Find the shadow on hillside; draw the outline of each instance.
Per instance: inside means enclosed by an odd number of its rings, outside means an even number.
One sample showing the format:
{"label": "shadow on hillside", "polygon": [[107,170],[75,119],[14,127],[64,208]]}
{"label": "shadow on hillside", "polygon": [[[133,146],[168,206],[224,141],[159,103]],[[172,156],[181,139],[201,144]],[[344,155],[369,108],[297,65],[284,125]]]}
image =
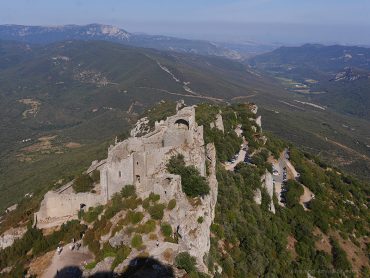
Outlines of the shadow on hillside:
{"label": "shadow on hillside", "polygon": [[[150,278],[174,278],[175,276],[172,267],[163,264],[159,261],[155,259],[148,257],[138,257],[131,260],[127,268],[124,273],[118,274],[111,272],[99,272],[88,277],[93,278],[108,278],[112,277],[135,278],[143,278],[141,277]],[[53,278],[82,278],[82,272],[80,268],[75,266],[66,267],[59,271]]]}

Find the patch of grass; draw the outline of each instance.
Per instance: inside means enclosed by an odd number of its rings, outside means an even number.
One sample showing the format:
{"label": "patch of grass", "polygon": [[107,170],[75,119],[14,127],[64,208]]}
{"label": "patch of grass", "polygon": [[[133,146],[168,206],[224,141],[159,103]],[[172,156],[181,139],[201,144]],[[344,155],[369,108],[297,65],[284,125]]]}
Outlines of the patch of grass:
{"label": "patch of grass", "polygon": [[140,249],[140,246],[141,248],[143,244],[142,237],[142,236],[138,234],[135,234],[132,239],[131,242],[131,246],[136,249]]}
{"label": "patch of grass", "polygon": [[131,248],[128,247],[124,245],[117,248],[116,252],[116,256],[112,264],[111,269],[112,270],[113,270],[128,257],[131,252]]}
{"label": "patch of grass", "polygon": [[91,223],[95,221],[102,212],[103,212],[104,208],[101,204],[100,206],[94,207],[90,207],[88,211],[87,212],[83,212],[82,215],[83,220],[89,223]]}
{"label": "patch of grass", "polygon": [[160,195],[156,194],[155,195],[152,191],[149,196],[149,200],[153,202],[154,203],[160,200]]}
{"label": "patch of grass", "polygon": [[162,219],[164,214],[164,210],[166,206],[163,204],[154,204],[154,205],[149,207],[148,210],[149,213],[152,218],[153,219],[157,220],[161,220]]}
{"label": "patch of grass", "polygon": [[171,237],[173,232],[171,225],[166,222],[165,222],[161,224],[161,230],[162,234],[166,237]]}
{"label": "patch of grass", "polygon": [[149,220],[143,224],[138,226],[136,230],[137,233],[148,234],[154,231],[155,231],[156,227],[156,222],[153,220],[151,219]]}
{"label": "patch of grass", "polygon": [[184,269],[187,273],[196,272],[196,259],[193,257],[187,252],[182,252],[177,255],[175,259],[176,266],[181,269]]}
{"label": "patch of grass", "polygon": [[91,262],[85,265],[85,269],[90,270],[94,269],[97,264],[97,263],[98,262],[94,261],[92,262]]}
{"label": "patch of grass", "polygon": [[128,210],[126,217],[129,221],[130,223],[134,224],[138,224],[143,219],[144,215],[142,212],[134,212],[130,210],[129,212]]}

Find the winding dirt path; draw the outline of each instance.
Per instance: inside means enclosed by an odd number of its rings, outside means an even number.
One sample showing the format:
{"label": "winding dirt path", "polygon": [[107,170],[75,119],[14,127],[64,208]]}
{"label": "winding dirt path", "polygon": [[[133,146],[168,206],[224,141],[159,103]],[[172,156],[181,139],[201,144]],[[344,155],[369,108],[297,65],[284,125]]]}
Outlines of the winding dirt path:
{"label": "winding dirt path", "polygon": [[136,88],[143,89],[149,89],[158,91],[164,93],[172,95],[174,95],[186,97],[197,98],[210,100],[218,102],[223,102],[226,100],[224,99],[223,99],[212,97],[201,95],[200,94],[196,95],[189,94],[177,93],[167,91],[167,90],[155,88],[145,87],[138,87]]}

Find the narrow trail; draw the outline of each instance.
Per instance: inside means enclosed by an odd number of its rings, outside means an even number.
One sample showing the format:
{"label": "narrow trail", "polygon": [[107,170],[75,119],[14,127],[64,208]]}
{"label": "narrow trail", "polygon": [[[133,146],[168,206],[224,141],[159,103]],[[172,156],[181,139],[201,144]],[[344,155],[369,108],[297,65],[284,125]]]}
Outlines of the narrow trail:
{"label": "narrow trail", "polygon": [[329,139],[326,137],[324,137],[316,133],[313,134],[317,136],[317,137],[327,142],[337,146],[345,150],[350,153],[368,161],[370,161],[370,158],[367,156],[358,152],[355,150],[336,141]]}
{"label": "narrow trail", "polygon": [[258,94],[252,94],[254,95],[239,96],[233,97],[231,100],[231,101],[236,100],[248,98],[251,98],[257,95]]}
{"label": "narrow trail", "polygon": [[134,101],[130,106],[128,110],[127,111],[128,114],[132,114],[131,113],[134,107],[135,103]]}
{"label": "narrow trail", "polygon": [[185,97],[197,98],[210,100],[218,102],[225,102],[225,99],[223,99],[212,97],[201,95],[194,95],[179,93],[170,92],[166,90],[162,89],[146,87],[138,87],[136,88],[143,89],[149,89],[158,91],[164,93],[172,95],[175,95]]}

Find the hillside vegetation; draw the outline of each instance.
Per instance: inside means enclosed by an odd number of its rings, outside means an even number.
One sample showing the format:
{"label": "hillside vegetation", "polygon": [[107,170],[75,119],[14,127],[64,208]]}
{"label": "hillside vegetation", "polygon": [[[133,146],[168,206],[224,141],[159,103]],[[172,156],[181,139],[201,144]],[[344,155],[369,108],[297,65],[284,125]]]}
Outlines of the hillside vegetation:
{"label": "hillside vegetation", "polygon": [[[259,156],[266,163],[257,163],[252,160],[252,164],[239,164],[234,172],[225,170],[223,165],[219,163],[217,170],[219,189],[215,221],[212,227],[213,234],[211,252],[207,259],[211,270],[216,263],[222,266],[223,274],[214,277],[304,277],[309,274],[318,277],[367,277],[369,273],[368,241],[369,231],[369,212],[368,207],[369,184],[361,182],[322,162],[317,158],[303,152],[287,143],[268,134],[267,144],[263,145],[254,132],[246,124],[245,106],[233,106],[235,114],[228,116],[227,112],[230,108],[224,107],[222,111],[226,122],[232,122],[231,126],[226,125],[225,133],[232,133],[237,124],[242,124],[244,133],[260,152],[266,152],[271,155],[279,153],[285,148],[290,148],[290,159],[300,175],[297,181],[291,180],[287,183],[286,207],[280,207],[275,194],[273,201],[277,210],[275,215],[269,211],[270,196],[263,194],[261,207],[255,204],[254,197],[256,189],[262,190],[260,176],[268,167],[267,156]],[[315,198],[308,204],[308,211],[300,204],[299,199],[303,192],[302,184],[309,188],[315,194]],[[217,109],[207,106],[199,106],[198,115],[211,115],[210,111]],[[213,131],[208,127],[212,117],[203,118],[206,134]],[[221,140],[221,144],[216,144],[217,152],[223,152],[227,142]],[[239,147],[235,143],[234,153]],[[357,250],[353,254],[351,248]]]}
{"label": "hillside vegetation", "polygon": [[[61,178],[62,173],[77,172],[93,157],[87,154],[97,151],[97,145],[110,140],[116,136],[123,138],[129,126],[136,121],[137,115],[164,99],[168,101],[181,99],[185,99],[188,104],[205,100],[220,101],[240,95],[247,95],[258,83],[245,84],[243,78],[254,79],[244,66],[225,59],[192,55],[186,56],[174,53],[166,53],[153,50],[134,48],[108,42],[65,42],[41,46],[12,42],[0,41],[0,180],[0,209],[5,208],[28,193],[49,187]],[[233,73],[234,77],[224,76],[224,68]]]}
{"label": "hillside vegetation", "polygon": [[[368,208],[369,184],[358,180],[323,162],[319,159],[268,133],[263,133],[255,122],[255,115],[251,113],[249,104],[215,105],[204,103],[196,107],[196,121],[204,126],[204,135],[206,143],[214,143],[217,151],[217,168],[218,194],[215,220],[211,227],[211,251],[204,259],[214,277],[305,277],[309,274],[315,277],[368,277],[370,273],[369,262],[369,212]],[[147,236],[155,238],[152,234],[158,225],[161,234],[167,242],[173,242],[177,240],[168,224],[161,222],[164,211],[174,209],[176,202],[162,203],[159,196],[154,194],[143,200],[136,195],[134,186],[127,186],[104,207],[100,206],[79,214],[81,220],[89,224],[89,228],[77,221],[69,222],[58,231],[45,236],[39,230],[30,228],[24,237],[13,245],[0,252],[0,267],[14,266],[9,274],[0,274],[0,277],[19,277],[30,261],[56,247],[59,241],[69,242],[73,238],[79,239],[80,231],[86,231],[83,241],[95,255],[95,260],[85,268],[94,268],[97,263],[107,257],[114,257],[112,267],[118,266],[133,250],[141,251],[145,249],[143,238]],[[296,179],[290,179],[284,186],[288,189],[285,193],[286,206],[280,206],[276,195],[271,199],[261,182],[261,175],[271,170],[271,159],[278,158],[285,149],[289,149],[290,161],[301,175]],[[168,165],[170,171],[181,175],[188,184],[182,184],[184,193],[189,189],[189,196],[197,196],[206,193],[206,186],[194,195],[193,180],[201,184],[199,173],[183,165],[181,157],[173,157]],[[235,130],[238,126],[242,129],[243,135],[248,142],[248,152],[251,157],[250,162],[238,164],[233,171],[226,170],[224,163],[240,150],[241,138],[237,136]],[[26,207],[32,213],[32,208],[24,202],[18,209],[7,215],[2,225],[15,225],[21,222],[30,226],[32,219],[31,213],[19,219]],[[129,244],[114,248],[107,242],[102,245],[96,243],[110,231],[114,234],[121,230],[129,235],[131,240]],[[197,272],[194,259],[186,253],[180,253],[175,260],[177,268],[183,269],[192,277],[207,277]],[[146,117],[159,116],[158,111],[168,111],[174,103],[164,103],[146,113]],[[300,201],[304,185],[316,196],[303,207]],[[218,112],[222,114],[225,132],[210,127]],[[255,201],[255,193],[259,190],[263,193],[260,206]],[[270,211],[271,200],[276,208],[275,214]],[[118,214],[126,215],[117,222]],[[37,206],[37,201],[33,197],[32,202]],[[142,222],[145,215],[149,220]],[[137,212],[136,207],[144,208]],[[205,219],[199,218],[198,224]]]}
{"label": "hillside vegetation", "polygon": [[[125,138],[130,125],[136,122],[138,115],[164,99],[168,102],[183,99],[189,104],[207,101],[215,103],[232,103],[242,101],[252,101],[263,105],[262,114],[265,128],[326,161],[333,161],[340,168],[355,174],[362,179],[369,179],[370,159],[368,121],[340,114],[332,110],[323,110],[293,101],[302,99],[291,95],[275,80],[241,63],[217,57],[175,53],[130,47],[104,41],[72,41],[41,45],[4,41],[0,41],[0,177],[0,208],[5,208],[21,200],[25,194],[52,187],[63,176],[70,178],[76,176],[95,156],[102,157],[107,149],[101,143],[109,144],[114,137]],[[212,137],[217,140],[217,133]],[[154,116],[150,123],[154,124]],[[228,138],[227,143],[234,139]]]}

